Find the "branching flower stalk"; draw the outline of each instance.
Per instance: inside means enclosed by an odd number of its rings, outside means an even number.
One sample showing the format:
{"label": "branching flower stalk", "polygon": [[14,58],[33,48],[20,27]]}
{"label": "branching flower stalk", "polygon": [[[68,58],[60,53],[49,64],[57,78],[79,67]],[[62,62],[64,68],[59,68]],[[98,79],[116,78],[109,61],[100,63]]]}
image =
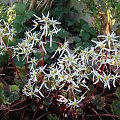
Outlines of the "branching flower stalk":
{"label": "branching flower stalk", "polygon": [[[59,32],[60,29],[59,29],[55,26],[60,23],[55,20],[49,18],[49,11],[46,17],[43,13],[41,18],[35,15],[36,19],[33,21],[35,24],[33,29],[29,31],[27,33],[26,31],[26,36],[25,41],[24,39],[22,43],[19,43],[17,48],[14,48],[15,54],[18,58],[19,61],[19,56],[24,55],[25,55],[26,59],[32,53],[34,53],[38,51],[34,50],[34,45],[39,45],[39,48],[42,55],[42,66],[36,66],[38,60],[35,58],[31,59],[31,61],[28,60],[26,64],[29,63],[30,66],[29,79],[27,77],[28,81],[28,85],[25,85],[23,92],[28,96],[32,96],[33,95],[40,98],[37,94],[39,93],[40,96],[43,97],[45,96],[40,92],[44,82],[42,79],[41,83],[42,82],[41,86],[37,86],[38,82],[39,82],[38,79],[40,79],[42,74],[44,75],[47,74],[43,71],[45,67],[44,62],[44,56],[47,51],[46,52],[46,47],[48,34],[49,34],[50,38],[50,47],[52,47],[52,42],[51,35],[49,33],[52,29],[56,32],[55,33],[56,35],[58,31]],[[36,34],[37,33],[33,33],[33,30],[35,30],[36,26],[37,28],[39,26],[41,31]],[[37,68],[38,67],[40,68]]]}
{"label": "branching flower stalk", "polygon": [[[5,47],[5,50],[6,48],[10,56],[10,58],[12,61],[12,63],[14,67],[15,71],[18,76],[18,78],[22,83],[24,86],[24,83],[20,75],[15,63],[14,60],[11,49],[11,47],[8,47],[9,42],[9,40],[12,41],[13,39],[14,33],[14,29],[4,21],[3,20],[4,25],[3,26],[5,25],[5,29],[4,27],[2,28],[0,28],[1,29],[0,32],[1,30],[0,39],[0,46]],[[7,40],[8,43],[6,43],[5,38],[6,37],[8,37],[8,42]],[[3,54],[4,54],[4,50],[3,48],[3,53],[1,52]]]}
{"label": "branching flower stalk", "polygon": [[14,61],[14,58],[13,58],[11,50],[8,48],[7,49],[9,54],[12,61],[12,63],[14,67],[16,74],[17,72],[18,78],[19,80],[20,78],[20,82],[21,81],[23,85],[25,85],[20,75],[18,70]]}
{"label": "branching flower stalk", "polygon": [[26,57],[26,80],[28,80],[28,64],[29,66],[28,61],[29,57],[27,55]]}

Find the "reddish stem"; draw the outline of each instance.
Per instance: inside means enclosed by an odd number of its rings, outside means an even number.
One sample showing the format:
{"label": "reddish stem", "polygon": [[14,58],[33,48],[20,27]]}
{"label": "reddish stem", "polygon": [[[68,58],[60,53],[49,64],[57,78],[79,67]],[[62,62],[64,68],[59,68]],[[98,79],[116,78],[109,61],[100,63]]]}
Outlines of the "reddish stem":
{"label": "reddish stem", "polygon": [[[45,52],[42,52],[42,66],[44,66],[44,62]],[[44,48],[46,49],[46,32],[44,36],[44,42],[43,40],[44,44]]]}
{"label": "reddish stem", "polygon": [[[101,72],[101,75],[104,70],[106,66],[106,64],[104,64],[102,67],[100,74]],[[108,51],[106,51],[105,63],[107,60],[108,56]]]}
{"label": "reddish stem", "polygon": [[44,51],[42,54],[42,66],[44,66]]}
{"label": "reddish stem", "polygon": [[22,110],[28,107],[34,103],[35,102],[31,102],[31,103],[26,105],[23,107],[17,109],[9,110],[9,112],[18,111]]}
{"label": "reddish stem", "polygon": [[26,58],[26,80],[28,80],[28,55]]}
{"label": "reddish stem", "polygon": [[105,95],[105,97],[107,97],[115,95],[115,93],[112,93],[108,95]]}
{"label": "reddish stem", "polygon": [[94,92],[93,90],[92,96],[94,96],[94,94],[95,94],[100,83],[100,79],[96,86]]}
{"label": "reddish stem", "polygon": [[2,39],[6,47],[12,61],[12,63],[16,73],[17,73],[18,77],[24,86],[24,82],[23,82],[18,70],[14,61],[14,58],[13,58],[11,50],[9,49],[4,41],[4,39]]}
{"label": "reddish stem", "polygon": [[[103,108],[106,113],[109,114],[111,114],[104,108]],[[114,120],[115,120],[114,117],[110,117]]]}
{"label": "reddish stem", "polygon": [[[95,90],[93,92],[92,96],[94,96],[95,92],[96,92],[98,87],[99,87],[100,81],[100,79],[96,86]],[[107,64],[104,64],[101,69],[100,74],[102,74],[105,69],[106,65]],[[107,61],[108,55],[108,51],[106,51],[105,63]]]}
{"label": "reddish stem", "polygon": [[96,117],[100,116],[111,117],[119,118],[120,120],[120,116],[109,114],[90,114],[88,115],[84,115],[89,117],[98,116]]}
{"label": "reddish stem", "polygon": [[51,114],[58,112],[59,111],[49,111],[51,112],[47,112],[43,114],[39,117],[35,120],[39,120],[48,115]]}
{"label": "reddish stem", "polygon": [[18,102],[10,106],[10,108],[23,103],[27,101],[28,100],[33,100],[30,98],[28,99],[26,99]]}
{"label": "reddish stem", "polygon": [[14,57],[13,59],[11,51],[8,47],[7,49],[9,54],[12,61],[12,63],[14,67],[16,74],[17,72],[18,77],[24,86],[24,82],[23,82],[18,70],[16,65],[14,61]]}

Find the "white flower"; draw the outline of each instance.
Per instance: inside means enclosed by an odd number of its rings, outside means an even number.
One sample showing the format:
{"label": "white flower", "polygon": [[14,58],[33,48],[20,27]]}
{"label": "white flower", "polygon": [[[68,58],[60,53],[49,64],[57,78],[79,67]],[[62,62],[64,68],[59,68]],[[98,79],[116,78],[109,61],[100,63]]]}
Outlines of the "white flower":
{"label": "white flower", "polygon": [[116,39],[120,36],[116,36],[116,33],[115,35],[114,30],[111,34],[105,35],[100,35],[97,37],[104,37],[106,39],[103,41],[107,41],[109,49],[110,47],[111,49],[112,44],[113,46],[115,41],[116,43],[118,40]]}
{"label": "white flower", "polygon": [[96,43],[95,49],[99,47],[103,49],[105,48],[106,44],[105,45],[106,40],[105,40],[101,42],[102,41],[98,41],[90,40],[95,43]]}
{"label": "white flower", "polygon": [[[39,87],[29,84],[28,84],[24,86],[23,93],[24,94],[27,96],[30,96],[32,98],[34,96],[38,97],[40,100],[42,96],[43,98],[44,96],[38,88]],[[36,94],[39,93],[41,97],[40,97]],[[35,86],[35,90],[34,88]]]}
{"label": "white flower", "polygon": [[31,58],[31,60],[27,62],[31,64],[31,66],[30,71],[35,68],[33,67],[38,64],[37,63],[38,59],[37,60],[34,56],[34,58]]}
{"label": "white flower", "polygon": [[110,90],[110,83],[112,79],[112,76],[110,72],[108,75],[103,72],[103,74],[102,78],[105,89],[107,86]]}
{"label": "white flower", "polygon": [[25,84],[23,91],[23,93],[27,96],[28,96],[32,97],[33,95],[33,86],[30,84],[26,85]]}
{"label": "white flower", "polygon": [[65,42],[64,44],[59,47],[58,48],[55,52],[51,58],[54,58],[57,52],[60,54],[59,58],[62,57],[62,56],[66,51],[69,56],[70,54],[69,50],[69,46],[68,42]]}
{"label": "white flower", "polygon": [[35,82],[38,81],[37,76],[38,72],[35,68],[34,70],[34,67],[33,67],[29,74],[30,74],[30,79],[28,79]]}
{"label": "white flower", "polygon": [[35,15],[34,15],[37,19],[36,18],[33,22],[35,23],[34,27],[31,31],[35,29],[39,24],[40,26],[40,31],[41,35],[40,36],[40,40],[42,40],[43,36],[48,37],[46,36],[50,36],[50,47],[52,47],[52,39],[53,35],[58,33],[60,30],[61,29],[58,29],[56,25],[59,25],[61,23],[56,21],[58,20],[53,20],[53,17],[51,20],[49,17],[49,11],[46,17],[42,12],[42,17],[41,18]]}
{"label": "white flower", "polygon": [[120,51],[116,48],[114,53],[110,56],[112,56],[113,63],[112,61],[113,66],[114,64],[117,65],[117,70],[119,68],[120,62]]}
{"label": "white flower", "polygon": [[66,104],[68,102],[68,98],[67,100],[64,96],[60,95],[58,96],[61,98],[57,99],[58,102]]}
{"label": "white flower", "polygon": [[49,70],[50,72],[47,76],[50,78],[51,77],[55,79],[57,75],[58,76],[60,74],[61,70],[59,67],[56,67],[58,66],[54,64],[49,67],[50,69]]}
{"label": "white flower", "polygon": [[50,47],[52,47],[53,35],[58,33],[60,30],[59,28],[58,30],[52,29],[54,30],[49,30],[49,32],[48,36],[50,36]]}
{"label": "white flower", "polygon": [[50,30],[48,36],[50,36],[50,47],[52,47],[53,35],[55,32],[52,30],[51,32]]}
{"label": "white flower", "polygon": [[54,26],[53,27],[53,29],[57,35],[57,33],[62,29],[59,29],[55,26],[61,24],[60,22],[57,22],[57,20],[53,20],[53,17],[50,21],[50,25]]}
{"label": "white flower", "polygon": [[61,61],[65,62],[66,66],[69,67],[75,64],[76,66],[77,64],[77,63],[80,58],[77,58],[77,54],[72,54],[66,55],[66,54],[62,57],[60,57],[62,58],[58,60]]}
{"label": "white flower", "polygon": [[45,48],[44,45],[45,44],[47,43],[43,42],[40,40],[39,42],[39,46],[41,46],[44,52],[47,53]]}
{"label": "white flower", "polygon": [[[0,45],[6,47],[7,47],[7,46],[9,42],[9,40],[12,41],[13,39],[14,34],[15,36],[15,29],[3,20],[3,24],[0,29]],[[6,35],[8,39],[8,43],[6,43],[6,46],[3,40],[4,35],[5,37]]]}
{"label": "white flower", "polygon": [[92,72],[93,74],[93,80],[94,84],[96,84],[100,81],[102,81],[103,83],[102,76],[99,72],[98,74],[98,70],[97,72],[94,68]]}
{"label": "white flower", "polygon": [[80,101],[76,100],[76,98],[74,98],[74,101],[69,100],[68,104],[69,108],[70,106],[79,107],[79,102]]}
{"label": "white flower", "polygon": [[71,106],[76,107],[80,107],[80,104],[85,97],[85,94],[88,92],[86,91],[80,98],[80,100],[77,100],[75,97],[73,101],[69,100],[68,104],[69,108]]}
{"label": "white flower", "polygon": [[[33,20],[32,20],[34,24],[32,29],[29,31],[33,31],[34,30],[38,27],[39,23],[37,21]],[[35,15],[34,15],[34,16],[38,17]]]}
{"label": "white flower", "polygon": [[28,43],[24,41],[22,43],[18,43],[17,47],[15,48],[13,48],[15,52],[16,54],[17,52],[18,59],[19,61],[19,56],[22,55],[24,55],[24,58],[29,56],[29,54],[33,52],[33,47],[34,43]]}
{"label": "white flower", "polygon": [[118,80],[120,78],[120,74],[119,76],[116,72],[116,75],[112,75],[113,86],[116,87],[115,83],[117,79]]}

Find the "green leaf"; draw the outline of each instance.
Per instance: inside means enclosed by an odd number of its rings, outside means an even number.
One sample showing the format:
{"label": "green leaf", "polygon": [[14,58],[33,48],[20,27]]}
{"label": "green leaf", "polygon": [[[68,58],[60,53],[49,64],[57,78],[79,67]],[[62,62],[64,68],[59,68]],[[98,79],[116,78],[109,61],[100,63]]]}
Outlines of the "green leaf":
{"label": "green leaf", "polygon": [[54,115],[50,114],[47,116],[48,120],[59,120],[59,118],[55,115],[57,114],[52,114]]}
{"label": "green leaf", "polygon": [[76,21],[74,19],[73,21],[69,20],[67,25],[70,27],[71,26],[75,25]]}
{"label": "green leaf", "polygon": [[81,43],[76,43],[76,47],[82,47],[83,48]]}
{"label": "green leaf", "polygon": [[9,102],[11,103],[19,99],[19,95],[18,92],[12,92],[12,93],[9,98]]}
{"label": "green leaf", "polygon": [[16,65],[16,66],[21,67],[25,66],[26,62],[25,58],[21,57],[19,57],[19,61],[17,57],[16,58],[15,56],[14,61]]}
{"label": "green leaf", "polygon": [[29,19],[33,16],[34,12],[32,11],[27,10],[24,15],[23,18],[23,22],[27,22],[25,21]]}
{"label": "green leaf", "polygon": [[88,31],[93,37],[97,37],[96,30],[92,27],[90,27]]}
{"label": "green leaf", "polygon": [[15,3],[12,8],[16,11],[16,14],[24,14],[26,9],[26,5],[20,2],[16,3]]}
{"label": "green leaf", "polygon": [[55,35],[61,38],[64,39],[68,37],[69,37],[69,32],[66,31],[66,30],[62,28],[58,33],[59,34]]}
{"label": "green leaf", "polygon": [[87,22],[85,20],[81,19],[80,18],[80,22],[78,23],[80,23],[80,27],[81,27],[85,24],[87,24]]}
{"label": "green leaf", "polygon": [[87,96],[92,96],[92,95],[94,91],[94,86],[90,84],[88,84],[89,91],[87,92]]}
{"label": "green leaf", "polygon": [[84,24],[82,27],[83,30],[87,32],[88,32],[90,28],[88,24]]}
{"label": "green leaf", "polygon": [[75,41],[76,42],[82,44],[82,41],[80,37],[74,36],[76,37],[72,37]]}
{"label": "green leaf", "polygon": [[3,54],[5,55],[0,55],[0,67],[2,67],[9,62],[9,54],[7,53]]}
{"label": "green leaf", "polygon": [[[16,79],[15,78],[15,83],[18,87],[19,86],[20,89],[23,89],[24,86],[20,80]],[[25,84],[28,82],[24,82],[25,81],[27,80],[25,79],[22,79],[23,81]]]}
{"label": "green leaf", "polygon": [[11,92],[16,92],[14,91],[19,92],[20,91],[19,86],[15,85],[11,85],[10,88]]}
{"label": "green leaf", "polygon": [[26,79],[26,71],[25,66],[21,67],[17,66],[17,70],[18,70],[20,76],[22,76],[20,77],[24,79],[25,77]]}
{"label": "green leaf", "polygon": [[20,23],[14,22],[13,25],[17,33],[20,33],[24,28],[24,26]]}
{"label": "green leaf", "polygon": [[49,59],[49,55],[47,54],[45,54],[45,58],[44,58],[46,63],[50,64],[51,63],[51,59]]}
{"label": "green leaf", "polygon": [[12,8],[12,9],[16,11],[16,17],[13,23],[14,28],[16,29],[17,33],[19,33],[25,29],[25,27],[24,23],[29,19],[32,17],[34,12],[27,9],[26,5],[22,3],[15,3]]}
{"label": "green leaf", "polygon": [[9,97],[11,94],[10,87],[8,86],[7,85],[4,89],[4,93],[5,97]]}
{"label": "green leaf", "polygon": [[92,42],[90,41],[84,41],[83,44],[84,49],[91,46],[92,44]]}
{"label": "green leaf", "polygon": [[98,33],[99,35],[101,33],[101,29],[102,25],[101,20],[99,17],[97,20],[96,18],[96,25]]}
{"label": "green leaf", "polygon": [[50,53],[54,52],[58,47],[58,44],[54,42],[52,43],[52,47],[50,47],[50,42],[48,42],[46,46],[46,50]]}
{"label": "green leaf", "polygon": [[94,99],[93,98],[92,102],[96,107],[98,110],[102,110],[104,106],[104,101],[106,100],[102,97],[98,95],[96,95]]}
{"label": "green leaf", "polygon": [[44,58],[46,61],[49,57],[48,53],[47,55],[46,53]]}
{"label": "green leaf", "polygon": [[111,109],[113,113],[113,114],[118,115],[120,116],[120,101],[118,100],[115,101],[114,100],[111,106]]}
{"label": "green leaf", "polygon": [[82,29],[80,32],[80,36],[82,37],[82,41],[83,39],[84,41],[89,40],[90,36],[90,34],[86,32]]}
{"label": "green leaf", "polygon": [[39,60],[42,58],[42,54],[39,52],[35,52],[37,53],[34,53],[35,58]]}
{"label": "green leaf", "polygon": [[118,98],[120,99],[120,87],[118,87],[115,93]]}
{"label": "green leaf", "polygon": [[4,92],[3,88],[0,88],[0,96],[4,94]]}
{"label": "green leaf", "polygon": [[3,84],[4,83],[0,82],[0,88],[3,88]]}
{"label": "green leaf", "polygon": [[0,104],[4,103],[5,99],[4,92],[3,88],[0,88]]}
{"label": "green leaf", "polygon": [[4,96],[0,96],[0,105],[4,103]]}
{"label": "green leaf", "polygon": [[22,15],[17,15],[14,21],[15,24],[19,24],[23,25],[24,21],[24,16]]}

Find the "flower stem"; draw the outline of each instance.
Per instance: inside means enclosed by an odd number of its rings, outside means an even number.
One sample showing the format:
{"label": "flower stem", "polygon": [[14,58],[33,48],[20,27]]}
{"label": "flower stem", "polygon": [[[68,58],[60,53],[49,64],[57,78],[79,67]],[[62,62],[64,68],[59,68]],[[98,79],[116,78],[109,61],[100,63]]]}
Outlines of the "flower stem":
{"label": "flower stem", "polygon": [[28,80],[28,55],[26,58],[26,80]]}
{"label": "flower stem", "polygon": [[14,61],[14,59],[12,55],[12,53],[10,49],[11,48],[8,48],[4,40],[5,39],[2,39],[5,45],[10,56],[10,58],[12,61],[12,63],[16,73],[17,73],[19,79],[22,83],[24,86],[24,82],[23,82],[18,70],[16,65]]}
{"label": "flower stem", "polygon": [[84,116],[91,117],[98,116],[96,117],[100,116],[111,117],[119,118],[120,120],[120,116],[109,114],[91,114],[87,115]]}
{"label": "flower stem", "polygon": [[[42,66],[44,66],[44,62],[45,52],[42,52]],[[43,40],[44,44],[44,48],[46,49],[46,32],[44,36],[44,42]]]}

